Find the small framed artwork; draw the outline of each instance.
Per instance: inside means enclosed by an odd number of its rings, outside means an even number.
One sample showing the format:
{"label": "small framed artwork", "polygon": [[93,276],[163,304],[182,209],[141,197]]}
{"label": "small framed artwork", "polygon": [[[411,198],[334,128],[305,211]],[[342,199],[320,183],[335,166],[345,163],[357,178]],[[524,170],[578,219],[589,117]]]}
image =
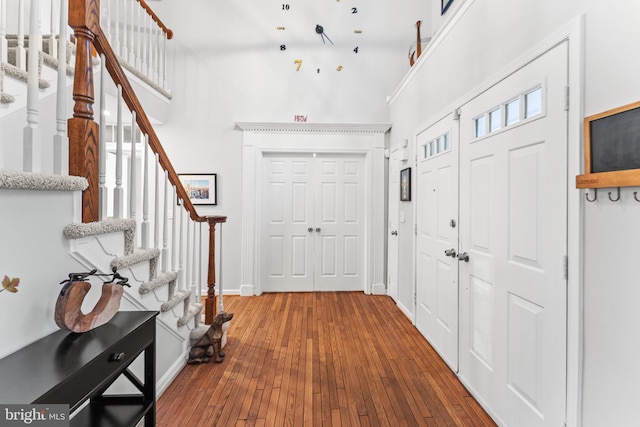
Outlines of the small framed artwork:
{"label": "small framed artwork", "polygon": [[400,171],[400,201],[411,201],[411,168],[406,168]]}
{"label": "small framed artwork", "polygon": [[193,205],[217,205],[217,174],[177,174],[187,193],[189,199]]}
{"label": "small framed artwork", "polygon": [[441,0],[441,15],[444,15],[447,10],[453,1],[454,0]]}

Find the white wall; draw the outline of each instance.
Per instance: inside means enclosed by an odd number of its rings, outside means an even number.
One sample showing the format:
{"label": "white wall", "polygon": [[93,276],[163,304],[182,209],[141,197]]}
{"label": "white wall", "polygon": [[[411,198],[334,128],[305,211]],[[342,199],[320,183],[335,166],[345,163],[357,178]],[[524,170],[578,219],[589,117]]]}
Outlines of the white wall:
{"label": "white wall", "polygon": [[[348,2],[290,2],[290,11],[282,11],[282,4],[256,0],[239,2],[190,1],[188,9],[182,0],[166,0],[152,3],[155,11],[176,34],[170,44],[176,57],[169,74],[174,96],[169,120],[157,132],[178,173],[218,173],[218,206],[197,208],[200,215],[227,215],[229,220],[224,226],[224,262],[222,279],[225,289],[239,289],[240,282],[242,150],[242,132],[234,128],[234,122],[294,122],[294,115],[304,115],[312,123],[374,123],[388,121],[387,98],[409,68],[408,49],[415,36],[415,21],[426,18],[427,4],[420,0]],[[324,47],[315,31],[315,24],[322,24],[336,45]],[[295,70],[294,58],[303,60],[300,71]],[[351,52],[351,45],[357,42],[360,48],[358,55]],[[350,16],[351,6],[358,6],[359,14]],[[287,43],[288,49],[282,53],[278,46]],[[353,34],[355,28],[362,29],[363,34]],[[339,73],[335,68],[337,64],[344,65]],[[281,25],[287,29],[283,32],[275,29]]]}
{"label": "white wall", "polygon": [[[640,13],[640,2],[628,0],[613,3],[588,0],[551,1],[503,0],[466,0],[468,9],[464,15],[455,16],[455,11],[463,6],[463,1],[455,0],[450,19],[459,19],[454,28],[424,62],[417,74],[398,90],[391,103],[392,144],[413,136],[417,130],[457,108],[466,96],[523,54],[578,17],[584,16],[584,88],[572,86],[571,91],[580,91],[584,104],[571,106],[587,116],[636,101],[640,98],[640,81],[637,77],[640,57],[631,53],[637,50],[640,33],[636,20]],[[569,407],[568,419],[575,422],[581,416],[583,426],[636,425],[640,414],[637,396],[637,385],[640,380],[640,366],[637,361],[640,344],[630,333],[640,328],[640,315],[635,305],[640,294],[634,260],[638,250],[640,204],[632,198],[637,188],[623,189],[621,202],[611,203],[607,197],[608,190],[600,190],[598,203],[584,203],[584,259],[581,268],[574,270],[584,275],[570,303],[584,310],[583,373],[582,408]],[[412,263],[413,207],[401,205],[408,220],[399,229],[401,273],[399,299],[406,306],[413,306]],[[571,140],[573,153],[579,152],[581,141]],[[570,49],[581,49],[578,40],[571,40]],[[568,197],[582,197],[580,190],[574,190]],[[580,126],[581,118],[569,126]],[[577,342],[577,337],[571,336],[570,341]],[[581,220],[577,215],[569,221]],[[583,162],[574,158],[570,162]]]}

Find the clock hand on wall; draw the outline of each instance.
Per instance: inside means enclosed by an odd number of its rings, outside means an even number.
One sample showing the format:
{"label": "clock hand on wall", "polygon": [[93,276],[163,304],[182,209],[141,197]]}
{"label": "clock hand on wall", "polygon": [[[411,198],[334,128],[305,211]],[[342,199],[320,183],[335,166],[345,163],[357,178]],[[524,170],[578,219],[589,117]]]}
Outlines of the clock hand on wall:
{"label": "clock hand on wall", "polygon": [[321,36],[323,44],[325,44],[325,37],[332,45],[334,44],[333,42],[324,31],[324,28],[320,25],[316,25],[315,30],[315,32]]}

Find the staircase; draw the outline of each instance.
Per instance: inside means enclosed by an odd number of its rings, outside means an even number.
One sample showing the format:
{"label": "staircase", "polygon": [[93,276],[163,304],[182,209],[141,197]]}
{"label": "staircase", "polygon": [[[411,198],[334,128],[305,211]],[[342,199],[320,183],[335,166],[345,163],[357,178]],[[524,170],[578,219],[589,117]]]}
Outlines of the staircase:
{"label": "staircase", "polygon": [[[0,294],[0,322],[16,326],[0,333],[3,343],[2,357],[56,330],[53,313],[59,287],[54,286],[70,273],[95,269],[104,274],[115,269],[130,280],[119,309],[160,311],[157,322],[157,390],[160,395],[186,363],[191,340],[197,340],[208,328],[202,324],[203,306],[200,301],[204,284],[207,288],[207,318],[212,318],[215,311],[214,276],[206,268],[214,266],[215,225],[225,221],[226,217],[200,217],[187,196],[128,80],[124,70],[142,78],[150,76],[144,71],[134,72],[135,54],[127,53],[128,62],[113,50],[99,28],[92,28],[96,39],[93,48],[84,23],[74,20],[75,35],[66,37],[66,0],[61,0],[60,13],[65,19],[62,32],[43,36],[34,28],[27,34],[12,34],[4,28],[0,17],[0,201],[6,213],[0,216],[0,231],[6,244],[0,251],[0,276],[20,277],[22,284],[15,295]],[[106,124],[92,122],[93,82],[112,77],[118,94],[117,105],[127,104],[131,111],[132,139],[124,142],[122,117],[113,118],[119,135],[116,148],[110,149],[95,137]],[[151,71],[150,87],[168,97],[165,74]],[[84,301],[83,312],[90,310],[100,296],[99,280],[94,279],[92,288]],[[95,7],[89,0],[70,0],[71,10]],[[123,0],[103,0],[103,6],[110,12],[122,6]],[[69,115],[65,102],[72,106],[76,102],[67,137],[66,121]],[[98,99],[103,100],[110,96],[107,85],[101,83]],[[30,22],[37,22],[38,12],[31,1]],[[107,156],[114,161],[116,170],[107,170]],[[0,0],[0,15],[5,9],[9,0]],[[66,98],[73,79],[73,101]],[[136,144],[136,130],[142,134],[140,147]],[[89,56],[95,47],[102,57]],[[165,28],[144,33],[160,35]],[[106,29],[121,27],[106,21]],[[208,223],[210,230],[203,230],[203,223]],[[208,259],[207,266],[201,266],[203,258]]]}

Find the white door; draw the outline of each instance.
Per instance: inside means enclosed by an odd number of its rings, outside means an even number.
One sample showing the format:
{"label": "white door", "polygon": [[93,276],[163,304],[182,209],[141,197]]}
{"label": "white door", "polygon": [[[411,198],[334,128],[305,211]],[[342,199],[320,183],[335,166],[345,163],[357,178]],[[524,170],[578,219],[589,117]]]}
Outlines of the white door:
{"label": "white door", "polygon": [[364,183],[364,156],[317,154],[265,155],[265,186],[263,206],[264,217],[261,243],[262,289],[267,292],[364,290],[364,217],[365,196],[363,191]]}
{"label": "white door", "polygon": [[454,371],[458,370],[458,306],[459,302],[458,285],[458,261],[456,257],[458,248],[458,157],[457,124],[449,115],[418,135],[416,144],[418,160],[417,167],[417,216],[416,305],[416,326]]}
{"label": "white door", "polygon": [[473,393],[502,424],[515,427],[564,425],[566,378],[566,280],[563,269],[567,247],[567,118],[565,108],[567,77],[567,44],[563,43],[503,80],[461,108],[460,117],[460,250],[468,255],[468,262],[460,262],[461,310],[460,377]]}
{"label": "white door", "polygon": [[398,297],[398,263],[399,259],[398,234],[400,187],[400,165],[401,159],[404,149],[401,148],[392,152],[390,157],[389,166],[389,197],[388,208],[387,263],[388,278],[387,283],[387,294],[396,301]]}

